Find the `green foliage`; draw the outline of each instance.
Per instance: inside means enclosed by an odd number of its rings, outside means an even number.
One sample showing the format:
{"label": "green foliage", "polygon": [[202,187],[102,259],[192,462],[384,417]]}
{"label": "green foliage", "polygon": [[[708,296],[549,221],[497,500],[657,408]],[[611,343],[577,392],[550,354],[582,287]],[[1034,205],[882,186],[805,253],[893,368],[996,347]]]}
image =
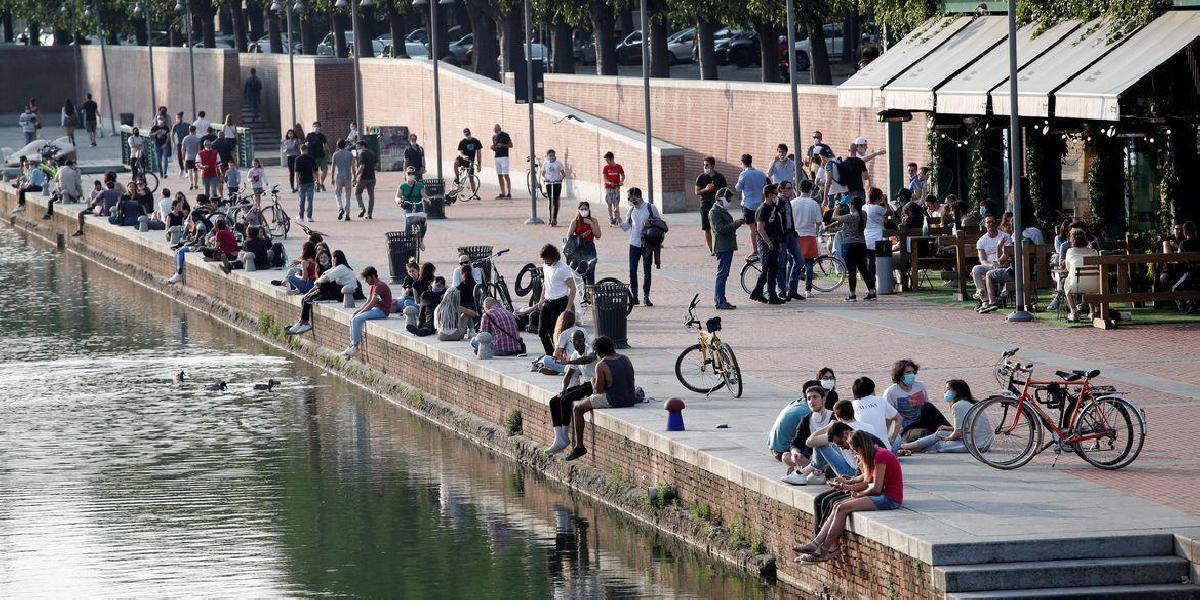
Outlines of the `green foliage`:
{"label": "green foliage", "polygon": [[1018,17],[1022,23],[1036,23],[1039,33],[1058,23],[1071,19],[1087,21],[1104,17],[1104,23],[1111,23],[1115,26],[1109,39],[1117,40],[1172,8],[1172,0],[1026,0],[1018,4]]}
{"label": "green foliage", "polygon": [[1061,183],[1063,140],[1057,135],[1043,135],[1038,127],[1025,129],[1025,151],[1026,171],[1029,187],[1029,196],[1033,206],[1034,217],[1043,228],[1057,226],[1058,216],[1061,211]]}
{"label": "green foliage", "polygon": [[711,507],[708,503],[694,498],[690,505],[690,510],[693,516],[698,519],[706,521],[711,520],[713,516]]}
{"label": "green foliage", "polygon": [[630,484],[618,466],[613,465],[609,473],[605,483],[605,490],[608,496],[617,496]]}
{"label": "green foliage", "polygon": [[652,507],[657,510],[663,509],[669,506],[677,505],[679,501],[678,493],[675,487],[669,483],[665,482],[659,482],[649,496],[649,500]]}
{"label": "green foliage", "polygon": [[859,5],[862,14],[868,14],[873,15],[877,23],[887,27],[891,36],[897,40],[905,35],[927,20],[941,13],[942,2],[935,0],[863,0]]}
{"label": "green foliage", "polygon": [[970,184],[968,195],[972,204],[981,203],[988,199],[988,180],[989,170],[987,146],[987,138],[983,135],[982,126],[976,126],[972,135],[969,158],[970,162]]}
{"label": "green foliage", "polygon": [[273,324],[273,317],[265,311],[260,311],[258,315],[258,320],[257,329],[260,334],[268,334]]}
{"label": "green foliage", "polygon": [[1121,139],[1109,137],[1103,134],[1097,126],[1091,125],[1085,129],[1088,141],[1086,147],[1093,158],[1088,170],[1087,183],[1089,202],[1090,221],[1095,230],[1103,232],[1105,238],[1114,239],[1123,238],[1124,230],[1125,178],[1125,169],[1123,163],[1124,143]]}
{"label": "green foliage", "polygon": [[505,429],[509,437],[519,435],[523,432],[523,413],[518,409],[513,409],[506,415],[504,423]]}

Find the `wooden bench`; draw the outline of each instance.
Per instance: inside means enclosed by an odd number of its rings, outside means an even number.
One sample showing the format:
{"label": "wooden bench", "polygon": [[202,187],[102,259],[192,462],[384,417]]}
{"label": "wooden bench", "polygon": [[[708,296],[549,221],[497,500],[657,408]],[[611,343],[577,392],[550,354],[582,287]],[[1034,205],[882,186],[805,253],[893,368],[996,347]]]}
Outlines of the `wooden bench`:
{"label": "wooden bench", "polygon": [[[919,289],[919,274],[921,270],[933,270],[954,269],[958,275],[956,298],[960,301],[971,300],[972,294],[967,294],[967,283],[970,279],[971,268],[979,262],[974,246],[983,232],[960,230],[957,234],[937,233],[933,230],[927,235],[922,235],[920,230],[907,230],[901,241],[901,247],[905,255],[908,272],[906,291]],[[938,247],[955,247],[955,254],[952,258],[921,254],[919,242],[928,240],[935,242]]]}
{"label": "wooden bench", "polygon": [[1053,244],[1034,244],[1026,242],[1022,244],[1022,253],[1025,259],[1022,271],[1022,280],[1024,299],[1024,305],[1028,306],[1034,303],[1037,290],[1052,289],[1055,285],[1051,276],[1052,267],[1050,259],[1054,251]]}
{"label": "wooden bench", "polygon": [[[1084,302],[1093,305],[1093,326],[1103,329],[1110,329],[1116,327],[1116,320],[1110,310],[1110,304],[1159,301],[1200,300],[1200,290],[1184,291],[1132,292],[1130,288],[1130,266],[1138,264],[1153,264],[1167,262],[1187,262],[1200,265],[1200,252],[1172,254],[1106,255],[1084,257],[1084,267],[1095,267],[1099,280],[1099,293],[1082,295]],[[1116,289],[1109,289],[1108,278],[1109,267],[1116,267]],[[1089,274],[1081,269],[1080,273]]]}

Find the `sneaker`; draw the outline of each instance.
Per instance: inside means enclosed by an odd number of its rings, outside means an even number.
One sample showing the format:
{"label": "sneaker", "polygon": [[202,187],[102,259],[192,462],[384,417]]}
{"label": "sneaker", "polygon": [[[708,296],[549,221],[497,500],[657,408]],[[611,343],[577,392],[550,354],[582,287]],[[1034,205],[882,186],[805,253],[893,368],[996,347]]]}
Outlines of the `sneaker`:
{"label": "sneaker", "polygon": [[360,210],[359,215],[358,213],[358,218],[363,219],[366,214],[365,208],[364,210]]}
{"label": "sneaker", "polygon": [[178,284],[182,279],[182,273],[177,272],[167,280],[167,284]]}
{"label": "sneaker", "polygon": [[766,303],[769,301],[760,293],[753,293],[749,295],[750,300],[762,303]]}
{"label": "sneaker", "polygon": [[71,234],[72,237],[79,237],[85,234],[83,232],[82,230],[78,230]]}
{"label": "sneaker", "polygon": [[52,219],[53,215],[49,214],[44,214],[42,217],[43,220],[48,220]]}
{"label": "sneaker", "polygon": [[645,299],[644,305],[647,307],[652,307],[654,306],[649,297],[647,296]]}
{"label": "sneaker", "polygon": [[793,300],[797,300],[802,301],[807,300],[807,296],[798,293],[792,292],[788,297]]}
{"label": "sneaker", "polygon": [[358,353],[358,346],[354,344],[350,344],[341,354],[342,357],[348,359],[352,357]]}
{"label": "sneaker", "polygon": [[270,283],[273,286],[280,286],[280,287],[284,285],[284,282],[281,280],[271,280]]}
{"label": "sneaker", "polygon": [[877,294],[874,292],[870,292],[864,297],[864,301],[873,301],[877,300]]}
{"label": "sneaker", "polygon": [[227,262],[222,262],[218,267],[227,275],[231,274],[232,268],[231,264]]}
{"label": "sneaker", "polygon": [[299,323],[286,330],[287,335],[299,335],[307,332],[313,329],[312,325],[308,323],[299,324]]}
{"label": "sneaker", "polygon": [[287,295],[299,295],[303,293],[299,290],[294,288],[290,288],[286,291]]}
{"label": "sneaker", "polygon": [[345,215],[345,211],[344,210],[340,210],[337,216],[337,220],[339,220],[339,221],[343,219]]}
{"label": "sneaker", "polygon": [[572,461],[582,457],[587,453],[587,449],[582,446],[576,446],[565,458],[566,461]]}
{"label": "sneaker", "polygon": [[823,485],[826,483],[826,479],[823,473],[814,472],[805,476],[807,484],[816,485]]}
{"label": "sneaker", "polygon": [[788,301],[777,296],[775,297],[770,297],[767,301],[768,304],[773,305],[780,305],[784,304]]}
{"label": "sneaker", "polygon": [[738,307],[727,302],[715,306],[715,310],[733,310]]}
{"label": "sneaker", "polygon": [[746,257],[746,262],[753,262],[758,260],[758,255],[756,252],[751,254]]}
{"label": "sneaker", "polygon": [[853,294],[848,296],[848,297],[844,299],[844,302],[857,302],[857,297]]}
{"label": "sneaker", "polygon": [[808,480],[805,475],[798,473],[792,473],[781,478],[781,481],[790,485],[803,486],[808,484]]}
{"label": "sneaker", "polygon": [[639,300],[636,296],[632,298],[632,305],[635,306],[641,305]]}
{"label": "sneaker", "polygon": [[992,304],[987,304],[983,306],[977,311],[981,314],[984,314],[996,311],[1000,308],[998,305]]}

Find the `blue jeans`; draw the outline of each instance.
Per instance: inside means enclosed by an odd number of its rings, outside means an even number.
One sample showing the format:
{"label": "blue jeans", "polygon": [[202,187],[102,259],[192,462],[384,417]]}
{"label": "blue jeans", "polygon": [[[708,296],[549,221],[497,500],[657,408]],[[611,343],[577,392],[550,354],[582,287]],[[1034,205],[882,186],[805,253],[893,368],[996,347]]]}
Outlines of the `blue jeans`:
{"label": "blue jeans", "polygon": [[33,142],[35,134],[34,132],[23,132],[24,140],[24,144],[28,144]]}
{"label": "blue jeans", "polygon": [[362,336],[362,330],[367,320],[374,320],[383,319],[387,316],[381,308],[372,308],[352,317],[350,329],[350,344],[357,345],[361,342]]}
{"label": "blue jeans", "polygon": [[[805,263],[801,250],[798,237],[794,234],[788,233],[780,246],[777,279],[777,285],[781,296],[787,293],[798,293],[798,284],[802,272],[800,266]],[[793,266],[790,276],[786,269],[789,254],[792,259]],[[807,268],[811,271],[812,265],[811,261],[806,264]]]}
{"label": "blue jeans", "polygon": [[544,368],[555,371],[560,374],[566,373],[566,365],[560,363],[551,356],[547,355],[542,357],[541,362],[541,366]]}
{"label": "blue jeans", "polygon": [[728,277],[730,273],[734,250],[730,251],[716,252],[717,263],[717,267],[714,291],[714,301],[716,306],[720,306],[728,303],[726,296],[726,286]]}
{"label": "blue jeans", "polygon": [[917,447],[938,453],[967,453],[968,450],[961,440],[945,441],[946,436],[947,437],[952,433],[949,431],[941,430],[926,436],[919,438],[913,442]]}
{"label": "blue jeans", "polygon": [[857,469],[846,461],[839,448],[833,445],[828,445],[814,448],[813,459],[812,463],[814,468],[822,472],[827,466],[833,469],[836,474],[852,477],[858,473]]}
{"label": "blue jeans", "polygon": [[158,171],[162,177],[166,177],[170,165],[171,153],[170,144],[163,146],[156,146],[156,159]]}
{"label": "blue jeans", "polygon": [[192,249],[188,246],[182,246],[177,250],[176,255],[176,262],[177,270],[181,272],[184,268],[185,262],[185,255]]}
{"label": "blue jeans", "polygon": [[[298,185],[299,201],[299,207],[298,218],[312,218],[313,204],[315,189],[315,184],[311,183],[303,183]],[[306,205],[307,207],[307,215],[306,212]]]}
{"label": "blue jeans", "polygon": [[762,270],[757,280],[753,294],[756,298],[764,293],[764,285],[769,297],[774,298],[778,295],[777,287],[780,278],[778,277],[780,250],[778,243],[774,248],[770,248],[760,237],[758,240],[757,249]]}
{"label": "blue jeans", "polygon": [[287,279],[290,285],[301,292],[308,292],[315,286],[313,281],[304,280],[297,275],[288,275]]}
{"label": "blue jeans", "polygon": [[637,269],[639,261],[642,263],[644,279],[642,288],[644,297],[649,298],[651,286],[652,253],[643,247],[629,245],[629,255],[630,291],[636,301],[638,294],[638,278]]}

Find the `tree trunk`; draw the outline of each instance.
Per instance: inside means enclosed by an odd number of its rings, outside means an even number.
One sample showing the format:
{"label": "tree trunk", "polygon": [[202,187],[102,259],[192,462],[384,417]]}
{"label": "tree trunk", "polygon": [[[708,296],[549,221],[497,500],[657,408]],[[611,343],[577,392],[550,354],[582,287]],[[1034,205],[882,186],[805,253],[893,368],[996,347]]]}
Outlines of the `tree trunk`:
{"label": "tree trunk", "polygon": [[384,8],[390,31],[392,38],[392,58],[408,58],[405,42],[405,37],[407,33],[406,20],[406,14],[395,12],[388,3],[382,3]]}
{"label": "tree trunk", "polygon": [[602,75],[618,75],[618,67],[615,47],[618,42],[614,31],[615,21],[612,7],[603,0],[589,0],[589,16],[592,26],[593,41],[596,59],[596,73]]}
{"label": "tree trunk", "polygon": [[334,56],[340,58],[345,58],[349,56],[345,33],[347,29],[346,19],[335,9],[331,8],[329,15],[334,44]]}
{"label": "tree trunk", "polygon": [[301,46],[301,53],[305,55],[315,55],[317,51],[318,42],[313,22],[311,15],[304,15],[303,18],[297,14],[292,16],[299,22]]}
{"label": "tree trunk", "polygon": [[718,25],[715,21],[699,16],[696,23],[697,32],[696,41],[698,52],[701,80],[718,80],[718,73],[714,50],[714,35]]}
{"label": "tree trunk", "polygon": [[240,7],[240,3],[235,0],[226,0],[217,7],[218,21],[219,30],[223,34],[231,34],[233,31],[232,15],[234,11],[235,1]]}
{"label": "tree trunk", "polygon": [[215,33],[214,19],[216,16],[216,9],[211,3],[205,2],[192,2],[192,8],[194,17],[198,21],[200,36],[203,47],[208,48],[215,48]]}
{"label": "tree trunk", "polygon": [[131,20],[134,29],[135,43],[138,46],[147,46],[148,37],[144,15],[136,15]]}
{"label": "tree trunk", "polygon": [[[448,8],[448,19],[446,25],[447,30],[454,25],[459,25],[464,29],[471,28],[473,23],[470,13],[467,9],[467,3],[464,1],[460,2],[456,2]],[[447,39],[448,43],[456,41],[462,37],[459,36],[454,39]]]}
{"label": "tree trunk", "polygon": [[247,48],[246,18],[241,8],[240,1],[234,0],[229,6],[229,10],[231,19],[232,31],[234,38],[234,47],[238,53],[246,52]]}
{"label": "tree trunk", "polygon": [[374,37],[372,23],[374,19],[374,10],[372,6],[358,8],[359,34],[356,38],[355,43],[357,47],[358,56],[361,58],[369,58],[374,57],[373,39]]}
{"label": "tree trunk", "polygon": [[29,32],[28,45],[31,46],[40,46],[40,23],[37,21],[30,21],[28,25]]}
{"label": "tree trunk", "polygon": [[622,39],[634,30],[640,28],[640,25],[635,25],[634,13],[634,9],[625,9],[620,12],[618,22],[621,40]]}
{"label": "tree trunk", "polygon": [[811,19],[806,25],[810,42],[810,83],[817,85],[832,85],[832,78],[827,47],[822,25],[818,20],[814,23]]}
{"label": "tree trunk", "polygon": [[245,12],[245,18],[248,30],[249,41],[257,42],[265,34],[266,22],[270,18],[262,3],[257,0],[249,0]]}
{"label": "tree trunk", "polygon": [[[275,54],[286,53],[283,44],[283,36],[282,27],[287,24],[281,24],[279,14],[271,10],[267,15],[267,33],[269,41],[269,52]],[[290,44],[294,40],[288,40]]]}
{"label": "tree trunk", "polygon": [[[667,37],[669,36],[667,18],[661,11],[657,16],[649,16],[649,32],[650,76],[660,78],[670,78],[671,56],[667,47]],[[643,43],[646,43],[646,38],[643,34]]]}
{"label": "tree trunk", "polygon": [[520,5],[513,5],[502,17],[501,31],[502,37],[501,53],[503,72],[512,73],[517,63],[523,61],[523,44],[524,40],[523,9]]}
{"label": "tree trunk", "polygon": [[53,28],[53,42],[55,46],[67,45],[69,42],[71,37],[70,32],[65,29],[59,27]]}
{"label": "tree trunk", "polygon": [[499,81],[503,81],[500,74],[499,57],[500,51],[497,36],[497,13],[489,6],[487,0],[467,0],[469,18],[474,41],[471,53],[471,67],[475,73]]}
{"label": "tree trunk", "polygon": [[552,55],[552,72],[557,73],[575,73],[575,67],[574,52],[571,26],[561,19],[555,21],[552,31]]}
{"label": "tree trunk", "polygon": [[854,8],[848,8],[845,12],[843,27],[842,63],[848,65],[852,70],[856,69],[857,63],[858,18]]}
{"label": "tree trunk", "polygon": [[3,29],[3,42],[8,43],[14,43],[13,19],[11,9],[5,7],[0,14],[0,25]]}
{"label": "tree trunk", "polygon": [[[450,54],[448,49],[450,41],[448,38],[447,12],[444,7],[435,3],[438,21],[438,39],[437,48],[431,48],[431,53],[440,60],[443,60]],[[428,31],[432,34],[432,29],[428,21],[429,14],[425,14]],[[432,35],[429,42],[432,46]]]}
{"label": "tree trunk", "polygon": [[761,69],[761,82],[774,83],[779,81],[779,64],[778,29],[774,23],[768,22],[754,22],[753,27],[758,37]]}

